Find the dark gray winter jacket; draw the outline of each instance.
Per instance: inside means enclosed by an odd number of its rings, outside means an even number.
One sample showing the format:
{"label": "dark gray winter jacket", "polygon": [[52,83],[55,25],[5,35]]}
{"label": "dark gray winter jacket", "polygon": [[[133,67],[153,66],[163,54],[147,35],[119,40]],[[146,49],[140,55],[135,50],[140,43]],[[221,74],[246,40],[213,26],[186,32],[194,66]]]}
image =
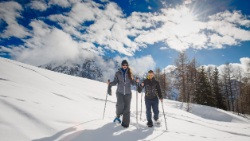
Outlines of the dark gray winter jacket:
{"label": "dark gray winter jacket", "polygon": [[125,94],[123,95],[127,94],[131,94],[132,93],[131,90],[131,85],[135,85],[137,83],[133,80],[132,80],[129,78],[127,70],[126,69],[125,76],[124,78],[123,73],[121,69],[120,69],[116,72],[113,82],[110,83],[111,86],[113,86],[117,84],[118,84],[117,88],[116,93]]}
{"label": "dark gray winter jacket", "polygon": [[150,79],[152,80],[148,79],[146,79],[143,81],[144,85],[144,86],[139,85],[138,89],[138,93],[139,91],[140,93],[145,86],[145,98],[148,99],[154,99],[158,97],[160,98],[158,99],[162,99],[163,97],[162,95],[160,86],[158,81],[155,80],[155,78]]}

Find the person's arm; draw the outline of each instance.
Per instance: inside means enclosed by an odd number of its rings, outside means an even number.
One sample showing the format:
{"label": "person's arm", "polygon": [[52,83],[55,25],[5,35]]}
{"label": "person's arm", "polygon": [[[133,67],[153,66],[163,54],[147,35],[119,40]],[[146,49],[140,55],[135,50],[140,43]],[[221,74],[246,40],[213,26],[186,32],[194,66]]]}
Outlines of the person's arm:
{"label": "person's arm", "polygon": [[145,81],[142,82],[142,83],[138,85],[138,92],[141,93],[145,85]]}
{"label": "person's arm", "polygon": [[130,80],[131,84],[132,85],[136,85],[137,83],[135,79],[133,78]]}
{"label": "person's arm", "polygon": [[116,73],[113,81],[108,84],[111,86],[113,86],[117,84],[118,82],[118,80],[117,73]]}
{"label": "person's arm", "polygon": [[163,98],[161,91],[161,89],[158,81],[156,86],[157,88],[157,90],[158,96],[161,101]]}

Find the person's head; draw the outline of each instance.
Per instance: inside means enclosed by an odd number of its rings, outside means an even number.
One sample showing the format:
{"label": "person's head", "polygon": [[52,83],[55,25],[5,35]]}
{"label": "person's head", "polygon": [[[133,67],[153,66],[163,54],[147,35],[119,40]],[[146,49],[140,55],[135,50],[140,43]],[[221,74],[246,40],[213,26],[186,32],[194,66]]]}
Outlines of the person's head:
{"label": "person's head", "polygon": [[127,69],[128,68],[128,64],[127,60],[123,60],[121,64],[121,65],[123,69]]}
{"label": "person's head", "polygon": [[123,70],[124,68],[124,70],[127,69],[128,75],[131,80],[133,80],[133,76],[130,68],[128,64],[127,60],[123,60],[121,64]]}
{"label": "person's head", "polygon": [[154,72],[151,70],[149,70],[148,73],[148,79],[152,79],[154,76]]}

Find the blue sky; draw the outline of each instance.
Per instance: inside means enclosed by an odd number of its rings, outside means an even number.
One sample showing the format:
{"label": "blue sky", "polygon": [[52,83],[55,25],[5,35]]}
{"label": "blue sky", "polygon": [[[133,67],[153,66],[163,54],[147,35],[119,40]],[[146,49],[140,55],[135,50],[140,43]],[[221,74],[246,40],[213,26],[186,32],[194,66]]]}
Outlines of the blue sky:
{"label": "blue sky", "polygon": [[[239,45],[234,46],[226,47],[222,49],[218,49],[206,50],[208,49],[197,50],[191,49],[187,50],[187,55],[191,58],[196,57],[200,64],[209,65],[209,64],[220,65],[227,62],[238,63],[241,61],[239,59],[243,57],[250,57],[250,41],[245,41],[247,42],[243,42]],[[206,1],[202,0],[201,5],[207,9],[212,9],[209,14],[221,11],[229,10],[231,11],[235,10],[239,10],[245,15],[250,15],[250,1],[242,0],[227,0],[223,1],[215,0]],[[142,56],[146,54],[151,54],[157,63],[157,66],[162,68],[170,64],[174,64],[174,60],[178,55],[179,52],[172,49],[163,50],[159,51],[159,48],[166,45],[157,43],[159,44],[152,45],[145,49],[139,52],[136,52],[135,55]],[[117,2],[119,6],[123,9],[125,13],[130,14],[134,11],[149,12],[154,12],[158,10],[163,7],[162,3],[159,1],[147,1],[141,2],[143,1],[132,1],[132,2],[120,0],[116,1],[113,2]],[[184,1],[178,0],[169,0],[168,2],[172,4],[181,3]],[[150,11],[147,6],[151,6],[152,8]],[[221,8],[217,7],[217,10],[215,8],[218,4]]]}
{"label": "blue sky", "polygon": [[[5,9],[0,12],[0,56],[2,57],[14,59],[19,61],[36,65],[41,65],[40,62],[47,63],[64,60],[62,58],[74,59],[79,49],[84,51],[80,53],[84,56],[91,56],[88,51],[103,57],[112,58],[120,57],[137,58],[142,58],[149,55],[157,67],[163,68],[169,65],[174,64],[174,60],[180,51],[186,51],[190,58],[195,57],[201,65],[206,65],[210,64],[219,65],[224,64],[225,62],[240,63],[240,59],[244,57],[250,58],[250,24],[249,20],[250,12],[250,2],[246,0],[139,0],[112,0],[108,1],[104,0],[71,2],[71,0],[65,0],[61,1],[53,0],[42,0],[38,2],[34,2],[26,0],[18,1],[1,1],[2,8],[8,7],[13,10]],[[55,45],[54,41],[60,41],[62,40],[67,42],[65,44]],[[38,60],[39,55],[47,59]],[[109,23],[113,26],[108,27]],[[88,9],[86,7],[93,7]],[[72,45],[73,47],[67,47]]]}

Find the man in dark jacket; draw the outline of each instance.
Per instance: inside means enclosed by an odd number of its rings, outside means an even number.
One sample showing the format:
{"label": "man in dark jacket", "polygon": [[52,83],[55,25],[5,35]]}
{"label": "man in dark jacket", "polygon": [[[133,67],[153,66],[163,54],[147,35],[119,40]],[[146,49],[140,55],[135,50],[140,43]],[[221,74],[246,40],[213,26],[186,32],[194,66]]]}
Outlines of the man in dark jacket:
{"label": "man in dark jacket", "polygon": [[151,69],[148,73],[147,79],[144,80],[138,88],[138,91],[141,92],[144,87],[145,89],[145,96],[146,112],[147,118],[148,124],[147,122],[148,127],[152,127],[153,126],[152,117],[151,108],[153,109],[154,117],[153,117],[156,123],[159,123],[158,119],[159,117],[159,107],[158,109],[159,101],[160,98],[161,102],[162,102],[163,99],[160,87],[159,82],[155,80],[154,75],[154,73]]}
{"label": "man in dark jacket", "polygon": [[128,65],[128,62],[125,60],[123,60],[121,66],[121,67],[116,73],[113,82],[108,82],[109,86],[113,86],[117,84],[118,84],[116,92],[117,101],[116,106],[116,116],[117,116],[114,122],[117,120],[119,122],[121,122],[120,118],[121,114],[123,117],[121,125],[126,128],[129,127],[130,119],[130,114],[131,96],[132,92],[131,91],[131,85],[135,85],[136,83],[134,80],[132,73]]}

